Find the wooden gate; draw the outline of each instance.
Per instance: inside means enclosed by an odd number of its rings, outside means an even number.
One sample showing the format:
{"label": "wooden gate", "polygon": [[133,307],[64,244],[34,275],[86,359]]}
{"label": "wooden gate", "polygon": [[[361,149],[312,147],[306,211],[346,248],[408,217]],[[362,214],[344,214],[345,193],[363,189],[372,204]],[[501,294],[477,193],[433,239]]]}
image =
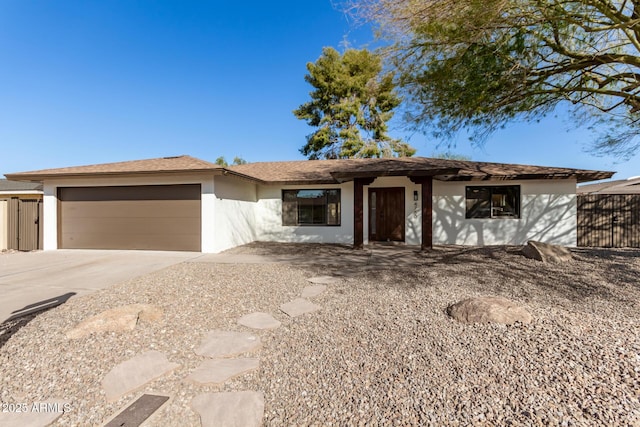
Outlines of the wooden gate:
{"label": "wooden gate", "polygon": [[20,199],[15,197],[8,200],[8,224],[7,228],[8,240],[8,249],[15,249],[23,251],[42,249],[42,201],[38,199]]}
{"label": "wooden gate", "polygon": [[578,204],[577,211],[577,245],[591,247],[640,247],[640,195],[602,194],[584,194],[577,197]]}

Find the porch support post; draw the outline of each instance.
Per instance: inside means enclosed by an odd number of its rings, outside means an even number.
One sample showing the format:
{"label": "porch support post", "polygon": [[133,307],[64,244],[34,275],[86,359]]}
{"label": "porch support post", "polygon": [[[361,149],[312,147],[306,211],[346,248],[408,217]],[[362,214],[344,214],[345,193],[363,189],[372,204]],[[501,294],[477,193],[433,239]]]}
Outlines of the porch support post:
{"label": "porch support post", "polygon": [[422,221],[421,225],[422,231],[422,235],[421,250],[433,249],[433,245],[432,222],[433,218],[432,211],[433,213],[432,198],[433,178],[430,176],[425,176],[423,177],[410,177],[411,181],[417,184],[421,184],[421,191]]}
{"label": "porch support post", "polygon": [[433,248],[432,221],[432,214],[433,210],[432,203],[432,177],[426,177],[421,186],[422,192],[422,242],[421,249],[424,250]]}
{"label": "porch support post", "polygon": [[363,243],[364,223],[363,219],[364,215],[363,191],[365,185],[369,185],[373,182],[375,178],[356,178],[354,181],[354,242],[354,249],[363,249]]}

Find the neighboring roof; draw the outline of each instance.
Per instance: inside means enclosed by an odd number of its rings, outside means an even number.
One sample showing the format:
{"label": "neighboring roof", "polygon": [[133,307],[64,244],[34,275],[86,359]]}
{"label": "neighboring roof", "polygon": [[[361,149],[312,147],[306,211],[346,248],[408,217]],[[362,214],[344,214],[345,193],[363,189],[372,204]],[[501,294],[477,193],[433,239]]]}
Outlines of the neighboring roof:
{"label": "neighboring roof", "polygon": [[436,179],[446,181],[459,181],[495,179],[499,180],[528,179],[558,179],[575,178],[578,182],[582,182],[610,178],[614,172],[509,164],[463,161],[417,157],[403,158],[328,160],[312,160],[281,162],[261,162],[227,167],[230,171],[251,177],[265,183],[291,184],[314,183],[333,183],[347,181],[356,178],[366,178],[380,176],[432,176]]}
{"label": "neighboring roof", "polygon": [[60,168],[5,174],[8,179],[41,181],[48,178],[78,176],[97,175],[145,174],[158,173],[196,172],[209,171],[217,171],[221,172],[224,170],[221,166],[189,156],[184,155],[180,156],[141,160],[71,167]]}
{"label": "neighboring roof", "polygon": [[0,192],[6,193],[10,192],[33,191],[42,191],[43,185],[39,183],[26,182],[6,180],[7,179],[0,179]]}
{"label": "neighboring roof", "polygon": [[508,164],[461,161],[418,157],[373,159],[310,160],[277,162],[262,162],[226,167],[221,166],[188,156],[173,157],[44,170],[7,174],[8,179],[39,181],[52,178],[163,173],[192,172],[212,172],[219,174],[231,175],[265,184],[317,184],[338,183],[352,180],[356,178],[371,178],[381,176],[407,176],[412,177],[431,176],[435,179],[447,181],[538,179],[575,179],[580,182],[611,178],[613,172]]}
{"label": "neighboring roof", "polygon": [[585,185],[580,186],[576,189],[578,194],[640,194],[640,176],[633,177],[622,180],[617,180]]}

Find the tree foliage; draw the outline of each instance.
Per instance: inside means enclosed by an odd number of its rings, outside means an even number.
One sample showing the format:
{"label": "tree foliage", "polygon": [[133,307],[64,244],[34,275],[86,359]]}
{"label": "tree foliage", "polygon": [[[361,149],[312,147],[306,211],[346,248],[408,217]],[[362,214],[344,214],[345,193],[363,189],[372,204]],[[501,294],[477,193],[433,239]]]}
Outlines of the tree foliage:
{"label": "tree foliage", "polygon": [[[231,166],[238,165],[246,164],[248,162],[247,161],[238,156],[235,156],[232,163],[231,162]],[[229,164],[223,156],[219,156],[215,161],[215,164],[225,167],[230,165]]]}
{"label": "tree foliage", "polygon": [[238,156],[235,156],[233,160],[232,165],[240,165],[247,164],[247,161],[242,158]]}
{"label": "tree foliage", "polygon": [[335,158],[411,156],[416,151],[406,143],[389,137],[387,123],[393,116],[393,110],[400,104],[400,99],[394,91],[395,87],[392,73],[382,73],[382,61],[379,56],[365,49],[361,50],[348,49],[342,55],[333,48],[327,47],[316,62],[307,64],[308,73],[304,79],[315,88],[310,94],[311,99],[293,112],[297,118],[307,121],[309,125],[318,129],[307,137],[307,143],[300,151],[310,159]]}
{"label": "tree foliage", "polygon": [[640,113],[640,0],[355,0],[352,4],[357,15],[380,25],[381,34],[395,41],[391,56],[410,107],[408,117],[417,128],[433,130],[440,137],[448,137],[462,129],[471,131],[474,139],[480,141],[496,129],[515,119],[538,120],[563,103],[569,105],[576,124],[589,126],[594,132],[595,149],[619,155],[632,154],[639,148]]}
{"label": "tree foliage", "polygon": [[432,154],[431,157],[433,158],[451,160],[467,161],[471,161],[472,159],[470,156],[462,154],[455,153],[450,151],[444,151],[446,152],[441,152]]}

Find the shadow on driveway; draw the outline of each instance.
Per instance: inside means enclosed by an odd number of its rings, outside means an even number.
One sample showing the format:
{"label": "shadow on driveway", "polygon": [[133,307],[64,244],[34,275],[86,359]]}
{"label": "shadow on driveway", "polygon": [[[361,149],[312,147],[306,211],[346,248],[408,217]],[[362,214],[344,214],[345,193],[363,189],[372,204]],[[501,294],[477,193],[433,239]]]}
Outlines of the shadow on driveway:
{"label": "shadow on driveway", "polygon": [[53,308],[63,304],[76,294],[75,292],[70,292],[62,295],[37,302],[24,307],[11,313],[11,317],[0,324],[0,348],[17,332],[24,326],[26,325],[38,315]]}

